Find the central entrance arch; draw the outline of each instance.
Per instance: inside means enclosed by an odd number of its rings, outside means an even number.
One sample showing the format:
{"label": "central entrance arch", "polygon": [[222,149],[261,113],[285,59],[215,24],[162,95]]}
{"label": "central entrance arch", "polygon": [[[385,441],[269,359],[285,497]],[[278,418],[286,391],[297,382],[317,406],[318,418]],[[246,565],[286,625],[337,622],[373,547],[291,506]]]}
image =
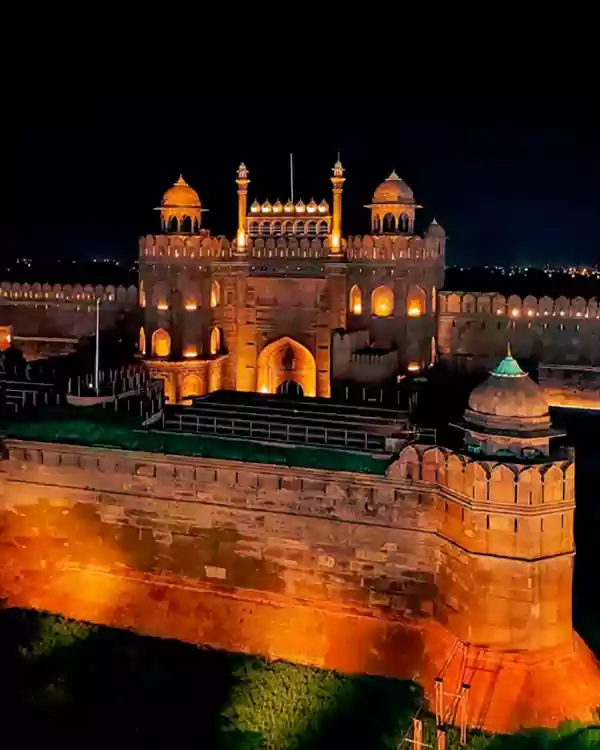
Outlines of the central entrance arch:
{"label": "central entrance arch", "polygon": [[[310,351],[304,346],[290,337],[285,336],[274,341],[264,347],[258,357],[257,380],[257,391],[264,393],[275,393],[279,392],[294,393],[291,389],[299,387],[304,395],[310,397],[316,396],[316,366],[314,357]],[[286,383],[286,391],[281,387]]]}
{"label": "central entrance arch", "polygon": [[305,395],[302,386],[296,382],[292,380],[285,380],[277,387],[276,392],[278,395],[295,396],[297,397]]}

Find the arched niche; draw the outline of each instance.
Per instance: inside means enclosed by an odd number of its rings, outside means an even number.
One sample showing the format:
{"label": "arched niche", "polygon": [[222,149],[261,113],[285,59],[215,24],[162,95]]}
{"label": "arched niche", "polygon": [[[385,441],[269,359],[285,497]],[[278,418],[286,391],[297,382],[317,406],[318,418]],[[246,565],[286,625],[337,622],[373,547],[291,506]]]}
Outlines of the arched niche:
{"label": "arched niche", "polygon": [[362,293],[360,287],[357,285],[353,285],[350,291],[349,298],[349,309],[352,315],[360,315],[362,312]]}
{"label": "arched niche", "polygon": [[259,355],[257,365],[257,390],[262,393],[276,393],[278,388],[286,381],[292,381],[301,386],[303,394],[310,397],[316,397],[316,365],[314,357],[308,349],[297,341],[286,336],[278,339],[265,346]]}
{"label": "arched niche", "polygon": [[387,317],[393,315],[394,309],[394,294],[391,288],[385,285],[380,285],[373,290],[371,297],[371,309],[372,315],[379,317]]}
{"label": "arched niche", "polygon": [[152,352],[154,356],[161,357],[167,357],[170,355],[171,345],[171,338],[168,332],[162,328],[155,331],[152,337]]}

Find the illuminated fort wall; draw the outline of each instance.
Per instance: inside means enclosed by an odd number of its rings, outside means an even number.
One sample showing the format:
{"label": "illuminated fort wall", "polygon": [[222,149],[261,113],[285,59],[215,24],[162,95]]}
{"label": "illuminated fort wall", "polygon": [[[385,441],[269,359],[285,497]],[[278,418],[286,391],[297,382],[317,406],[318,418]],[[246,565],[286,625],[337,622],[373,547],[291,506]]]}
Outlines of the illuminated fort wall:
{"label": "illuminated fort wall", "polygon": [[102,330],[110,329],[125,312],[135,314],[137,307],[137,291],[135,287],[114,286],[27,284],[3,282],[0,286],[0,326],[11,330],[12,343],[31,359],[43,356],[71,351],[79,339],[95,334],[96,322],[95,299],[101,299],[100,324]]}
{"label": "illuminated fort wall", "polygon": [[[474,460],[435,447],[409,446],[383,477],[378,476],[15,441],[8,441],[1,469],[0,493],[3,590],[11,603],[37,607],[149,633],[348,670],[363,670],[419,679],[430,689],[457,636],[501,660],[506,650],[546,659],[558,649],[562,663],[572,657],[571,592],[573,537],[573,463],[568,459],[529,466]],[[480,692],[474,688],[472,710],[481,712],[484,699],[489,703],[483,724],[491,728],[514,726],[512,701],[490,702],[483,672]],[[586,687],[580,687],[577,707],[564,704],[560,711],[585,718]],[[503,674],[514,681],[516,667],[508,665]],[[531,673],[521,664],[520,680]]]}

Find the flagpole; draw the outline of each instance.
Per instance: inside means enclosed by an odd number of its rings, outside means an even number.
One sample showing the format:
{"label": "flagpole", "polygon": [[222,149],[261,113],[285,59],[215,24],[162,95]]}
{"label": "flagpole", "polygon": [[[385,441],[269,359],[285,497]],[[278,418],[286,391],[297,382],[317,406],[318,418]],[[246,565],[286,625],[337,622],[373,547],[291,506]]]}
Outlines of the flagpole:
{"label": "flagpole", "polygon": [[96,300],[96,329],[95,352],[95,361],[94,382],[94,386],[96,395],[98,395],[99,389],[99,320],[100,300],[98,297]]}
{"label": "flagpole", "polygon": [[290,153],[290,166],[291,196],[291,202],[294,203],[294,186],[293,165],[293,153]]}

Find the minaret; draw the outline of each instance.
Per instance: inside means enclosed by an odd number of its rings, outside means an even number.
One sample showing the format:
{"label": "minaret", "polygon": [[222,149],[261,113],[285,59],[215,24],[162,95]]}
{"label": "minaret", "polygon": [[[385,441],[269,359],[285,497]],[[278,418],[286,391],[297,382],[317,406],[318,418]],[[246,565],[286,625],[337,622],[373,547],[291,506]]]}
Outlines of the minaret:
{"label": "minaret", "polygon": [[344,169],[338,157],[338,159],[333,168],[333,175],[331,179],[333,187],[333,212],[330,255],[339,255],[341,252],[341,219],[342,201],[343,183],[346,181],[343,175]]}
{"label": "minaret", "polygon": [[237,177],[236,182],[238,186],[238,218],[237,241],[237,254],[246,254],[246,232],[245,228],[247,213],[247,201],[248,185],[250,181],[248,177],[249,172],[244,163],[242,161],[237,170]]}

